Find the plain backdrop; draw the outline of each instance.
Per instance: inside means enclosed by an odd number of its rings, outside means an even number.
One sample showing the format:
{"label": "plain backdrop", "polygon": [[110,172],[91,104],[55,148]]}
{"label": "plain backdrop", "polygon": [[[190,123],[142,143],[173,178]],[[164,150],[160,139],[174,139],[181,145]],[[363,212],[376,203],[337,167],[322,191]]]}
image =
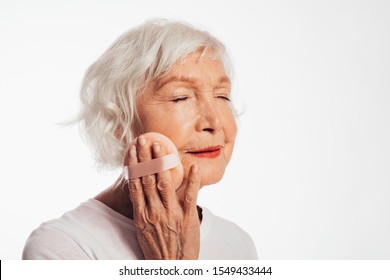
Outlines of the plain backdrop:
{"label": "plain backdrop", "polygon": [[20,259],[24,243],[31,231],[44,221],[58,217],[104,189],[116,179],[118,172],[97,172],[87,146],[81,140],[77,127],[62,128],[55,124],[73,117],[79,107],[78,91],[85,71],[123,31],[154,17],[183,20],[208,31],[225,43],[231,53],[237,75],[234,94],[239,108],[246,110],[239,120],[239,131],[233,157],[222,181],[201,191],[199,202],[216,214],[235,222],[251,234],[261,259],[390,259],[390,8],[390,2],[374,0],[287,1],[202,1],[124,1],[42,1],[0,0],[0,144],[0,259]]}

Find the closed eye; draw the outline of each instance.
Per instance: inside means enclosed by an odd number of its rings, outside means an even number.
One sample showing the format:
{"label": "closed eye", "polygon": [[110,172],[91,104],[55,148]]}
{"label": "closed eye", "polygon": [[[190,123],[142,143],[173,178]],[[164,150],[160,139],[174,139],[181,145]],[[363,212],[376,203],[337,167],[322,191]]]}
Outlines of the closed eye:
{"label": "closed eye", "polygon": [[229,97],[222,95],[216,97],[223,99],[227,101],[231,101]]}
{"label": "closed eye", "polygon": [[185,97],[179,97],[172,100],[174,103],[178,103],[179,102],[184,101],[189,98],[187,97],[183,96]]}

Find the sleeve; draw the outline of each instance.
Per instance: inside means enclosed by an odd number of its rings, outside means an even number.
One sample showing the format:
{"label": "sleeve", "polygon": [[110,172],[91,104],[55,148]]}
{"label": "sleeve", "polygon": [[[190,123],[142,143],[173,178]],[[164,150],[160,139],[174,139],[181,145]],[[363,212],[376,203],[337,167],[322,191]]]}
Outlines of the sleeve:
{"label": "sleeve", "polygon": [[68,235],[64,232],[57,228],[49,225],[41,225],[40,227],[33,231],[27,240],[23,251],[22,258],[24,260],[86,260],[90,259],[80,246]]}

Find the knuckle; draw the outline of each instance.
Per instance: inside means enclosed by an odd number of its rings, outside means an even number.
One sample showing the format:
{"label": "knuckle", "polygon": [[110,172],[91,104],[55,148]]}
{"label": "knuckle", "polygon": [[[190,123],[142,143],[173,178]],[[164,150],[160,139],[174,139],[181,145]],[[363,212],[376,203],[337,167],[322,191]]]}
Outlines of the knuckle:
{"label": "knuckle", "polygon": [[156,183],[156,180],[154,175],[148,175],[143,177],[142,178],[142,183],[144,187],[149,188],[153,187]]}
{"label": "knuckle", "polygon": [[145,223],[142,219],[138,219],[134,221],[134,224],[137,229],[143,231],[146,227]]}
{"label": "knuckle", "polygon": [[200,184],[200,177],[195,175],[196,174],[192,174],[192,176],[189,176],[188,181],[189,179],[189,184],[192,185],[196,185]]}
{"label": "knuckle", "polygon": [[148,215],[146,215],[145,219],[147,223],[152,224],[154,225],[158,223],[160,219],[160,211],[157,210],[159,209],[154,209],[152,206],[153,210],[149,211]]}
{"label": "knuckle", "polygon": [[193,202],[195,198],[194,197],[193,195],[189,194],[188,193],[185,197],[185,201],[188,203],[189,203]]}
{"label": "knuckle", "polygon": [[141,149],[138,154],[138,159],[139,157],[140,161],[145,161],[150,159],[150,154],[148,153],[149,152],[143,149]]}
{"label": "knuckle", "polygon": [[189,184],[192,186],[198,185],[199,183],[199,179],[197,178],[193,178],[195,177],[189,179]]}
{"label": "knuckle", "polygon": [[135,193],[141,190],[141,186],[139,180],[137,179],[133,179],[129,180],[130,189],[129,187],[130,192]]}
{"label": "knuckle", "polygon": [[160,190],[165,190],[169,188],[170,187],[170,183],[166,180],[159,180],[157,184],[157,188]]}

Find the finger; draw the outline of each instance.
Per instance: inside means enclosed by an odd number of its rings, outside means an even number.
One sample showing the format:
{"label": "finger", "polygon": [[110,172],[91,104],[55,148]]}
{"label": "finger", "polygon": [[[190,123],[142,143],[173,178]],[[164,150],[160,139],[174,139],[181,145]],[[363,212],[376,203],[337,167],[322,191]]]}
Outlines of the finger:
{"label": "finger", "polygon": [[[173,185],[172,184],[172,178],[170,170],[165,170],[167,171],[163,171],[156,174],[157,180],[157,189],[159,193],[161,200],[161,201],[165,208],[170,208],[173,202],[176,201],[175,189]],[[152,146],[153,150],[153,158],[157,158],[166,155],[166,151],[165,147],[160,144],[159,142],[155,142]]]}
{"label": "finger", "polygon": [[[130,201],[131,200],[133,204],[134,214],[134,219],[136,219],[136,214],[139,215],[142,213],[145,207],[145,199],[141,184],[141,182],[139,178],[136,178],[128,180]],[[136,147],[133,144],[130,148],[129,153],[129,165],[136,164],[138,163]]]}
{"label": "finger", "polygon": [[151,149],[149,145],[148,144],[148,140],[144,135],[143,137],[142,135],[138,137],[137,142],[137,152],[138,162],[142,162],[151,160],[152,158]]}
{"label": "finger", "polygon": [[188,215],[192,214],[197,209],[196,205],[198,193],[200,186],[200,176],[198,170],[199,169],[197,165],[192,165],[188,178],[188,180],[183,203],[183,209],[185,214]]}
{"label": "finger", "polygon": [[[159,207],[161,206],[161,201],[157,190],[156,183],[156,177],[153,173],[149,175],[146,175],[141,178],[141,184],[147,200],[147,205],[150,212],[150,217],[155,217],[157,213],[154,212],[159,211]],[[144,136],[140,136],[137,140],[137,153],[138,161],[141,162],[147,161],[152,159],[151,148],[147,140]]]}

